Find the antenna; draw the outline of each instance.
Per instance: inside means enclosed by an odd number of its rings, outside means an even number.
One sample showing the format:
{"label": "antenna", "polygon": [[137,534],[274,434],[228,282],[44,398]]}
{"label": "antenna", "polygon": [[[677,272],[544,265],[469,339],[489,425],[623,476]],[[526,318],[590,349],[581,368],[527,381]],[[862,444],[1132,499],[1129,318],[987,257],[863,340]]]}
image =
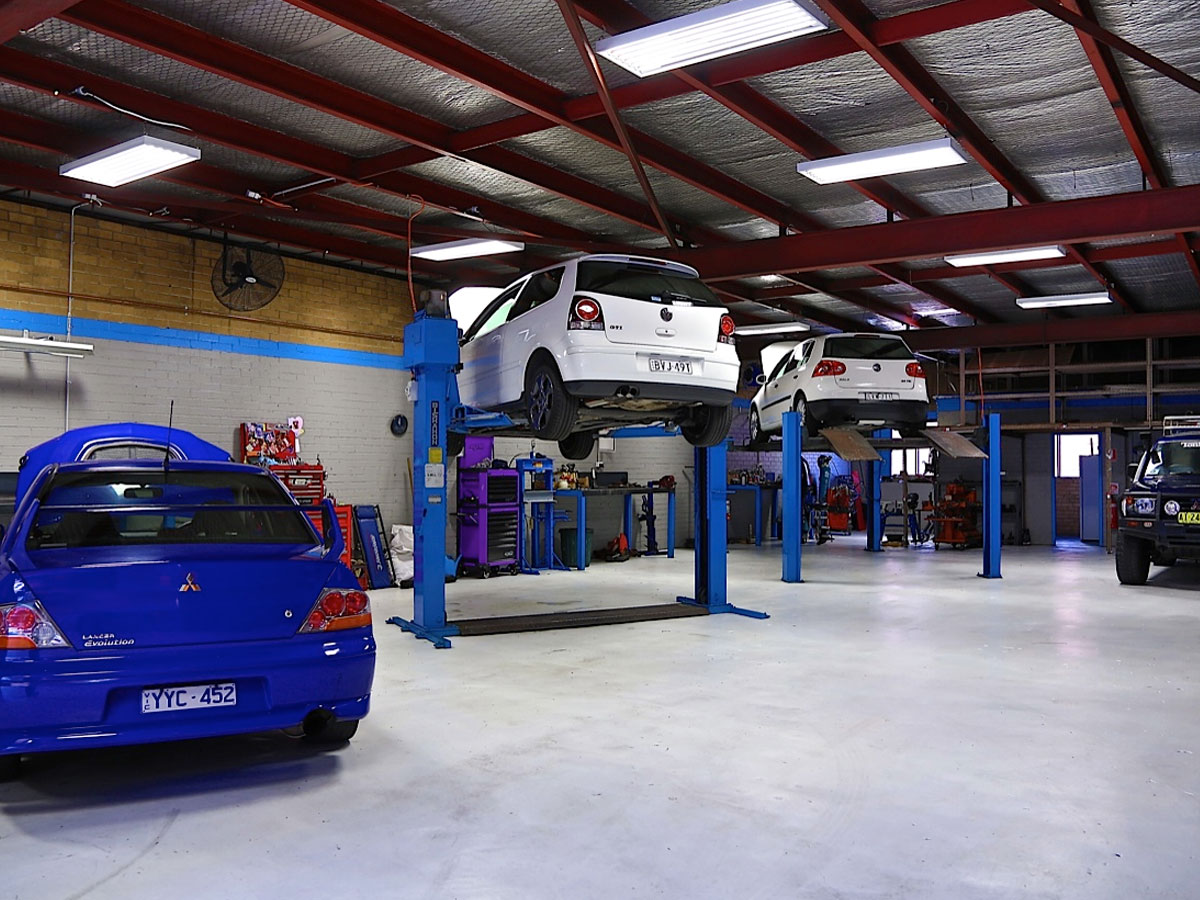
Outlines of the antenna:
{"label": "antenna", "polygon": [[164,476],[169,475],[169,465],[171,454],[171,439],[173,424],[173,410],[174,402],[172,398],[170,402],[169,420],[164,459]]}

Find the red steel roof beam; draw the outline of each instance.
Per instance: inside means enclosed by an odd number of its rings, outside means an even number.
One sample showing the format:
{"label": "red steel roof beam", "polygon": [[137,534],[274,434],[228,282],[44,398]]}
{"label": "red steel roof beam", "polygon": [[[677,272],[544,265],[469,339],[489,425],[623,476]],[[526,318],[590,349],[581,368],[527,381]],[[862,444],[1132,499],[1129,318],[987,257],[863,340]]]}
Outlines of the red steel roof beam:
{"label": "red steel roof beam", "polygon": [[[1040,190],[1015,167],[948,93],[936,81],[905,48],[898,46],[881,47],[870,37],[870,28],[876,21],[860,0],[816,0],[824,12],[866,52],[936,121],[961,143],[994,178],[1023,204],[1034,204],[1045,200]],[[1135,309],[1110,277],[1089,263],[1078,248],[1070,247],[1069,252],[1096,280],[1105,285],[1120,304],[1131,310]]]}
{"label": "red steel roof beam", "polygon": [[78,0],[0,0],[0,44],[5,43],[22,31],[32,28],[47,19],[55,17],[73,5]]}

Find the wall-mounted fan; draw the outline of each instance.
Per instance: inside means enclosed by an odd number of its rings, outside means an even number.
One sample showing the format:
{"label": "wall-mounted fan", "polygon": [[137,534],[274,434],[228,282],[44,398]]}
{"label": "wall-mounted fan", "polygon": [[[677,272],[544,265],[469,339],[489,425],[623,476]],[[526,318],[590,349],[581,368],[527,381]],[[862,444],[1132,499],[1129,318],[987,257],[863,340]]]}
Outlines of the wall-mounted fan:
{"label": "wall-mounted fan", "polygon": [[237,311],[248,311],[260,309],[273,300],[282,286],[285,274],[283,258],[274,253],[226,243],[212,271],[211,284],[214,295],[224,306]]}

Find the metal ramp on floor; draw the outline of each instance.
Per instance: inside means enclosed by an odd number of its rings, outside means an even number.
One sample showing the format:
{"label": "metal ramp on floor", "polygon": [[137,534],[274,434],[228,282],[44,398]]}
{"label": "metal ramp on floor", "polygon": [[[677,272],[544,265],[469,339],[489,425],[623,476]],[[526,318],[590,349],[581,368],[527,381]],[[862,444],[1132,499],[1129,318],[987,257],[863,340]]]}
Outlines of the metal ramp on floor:
{"label": "metal ramp on floor", "polygon": [[871,445],[866,437],[853,428],[849,427],[832,427],[821,429],[820,433],[828,442],[834,453],[845,461],[877,462],[881,460],[879,453]]}
{"label": "metal ramp on floor", "polygon": [[922,433],[938,450],[953,458],[974,458],[987,459],[987,453],[973,443],[964,435],[958,432],[934,430],[930,429]]}

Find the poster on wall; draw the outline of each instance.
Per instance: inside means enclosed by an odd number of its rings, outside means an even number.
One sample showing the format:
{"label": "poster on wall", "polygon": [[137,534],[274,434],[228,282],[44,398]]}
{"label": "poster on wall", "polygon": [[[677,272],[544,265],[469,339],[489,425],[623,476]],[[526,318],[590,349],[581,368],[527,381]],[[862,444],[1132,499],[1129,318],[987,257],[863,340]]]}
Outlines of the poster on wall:
{"label": "poster on wall", "polygon": [[300,460],[300,437],[303,432],[303,420],[299,417],[291,417],[284,423],[242,423],[241,430],[242,462],[265,466],[294,464]]}

